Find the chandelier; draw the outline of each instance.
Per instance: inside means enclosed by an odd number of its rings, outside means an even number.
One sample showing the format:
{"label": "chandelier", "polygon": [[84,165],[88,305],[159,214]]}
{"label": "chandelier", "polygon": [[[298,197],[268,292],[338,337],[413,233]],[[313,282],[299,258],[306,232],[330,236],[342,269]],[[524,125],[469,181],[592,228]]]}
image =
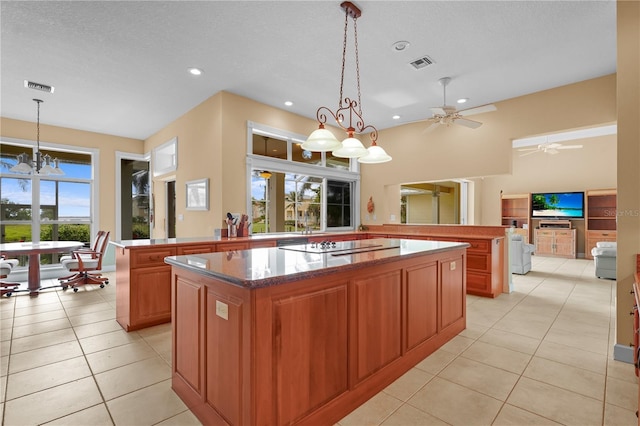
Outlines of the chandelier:
{"label": "chandelier", "polygon": [[64,175],[64,172],[60,168],[58,158],[54,159],[48,154],[42,155],[39,144],[40,134],[40,104],[44,101],[39,99],[33,99],[37,104],[37,148],[35,154],[35,158],[31,159],[27,153],[22,153],[17,156],[18,163],[9,170],[13,172],[24,173],[32,173],[43,175]]}
{"label": "chandelier", "polygon": [[[373,126],[365,124],[362,112],[359,67],[357,31],[357,20],[361,15],[361,10],[351,2],[345,1],[340,5],[345,11],[345,18],[342,61],[340,89],[338,108],[335,113],[325,106],[318,108],[316,116],[320,127],[313,132],[301,146],[305,150],[319,152],[326,152],[331,151],[335,157],[348,158],[357,158],[359,163],[378,163],[389,162],[392,158],[377,143],[378,130]],[[348,27],[349,17],[353,18],[355,55],[357,90],[357,101],[347,97],[343,97],[343,93]],[[329,115],[333,118],[337,125],[347,133],[347,138],[340,142],[325,126]],[[363,133],[368,131],[371,139],[371,145],[367,148],[353,135]]]}

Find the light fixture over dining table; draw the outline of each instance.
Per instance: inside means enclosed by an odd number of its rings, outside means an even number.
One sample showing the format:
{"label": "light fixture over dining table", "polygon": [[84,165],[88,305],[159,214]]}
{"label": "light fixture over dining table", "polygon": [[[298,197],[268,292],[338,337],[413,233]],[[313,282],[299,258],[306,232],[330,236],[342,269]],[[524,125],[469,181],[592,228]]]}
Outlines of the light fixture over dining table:
{"label": "light fixture over dining table", "polygon": [[11,172],[24,173],[33,173],[41,175],[64,175],[64,172],[60,169],[58,160],[57,158],[53,159],[49,154],[42,155],[40,148],[40,104],[44,101],[40,99],[32,99],[37,103],[36,144],[36,151],[33,159],[26,153],[19,154],[17,157],[18,163],[10,169]]}
{"label": "light fixture over dining table", "polygon": [[[302,149],[317,152],[332,152],[335,157],[348,158],[357,158],[359,163],[378,163],[389,162],[392,158],[377,143],[378,130],[372,125],[366,125],[362,114],[357,35],[357,20],[361,15],[361,10],[351,2],[346,1],[340,4],[345,11],[345,18],[342,61],[340,89],[338,108],[335,113],[325,106],[319,107],[316,114],[319,125],[318,129],[311,133],[307,139],[302,145]],[[353,18],[357,92],[357,101],[343,95],[344,78],[349,17]],[[329,115],[333,117],[337,125],[347,133],[347,138],[340,142],[325,126]],[[368,132],[372,144],[367,148],[353,135]]]}

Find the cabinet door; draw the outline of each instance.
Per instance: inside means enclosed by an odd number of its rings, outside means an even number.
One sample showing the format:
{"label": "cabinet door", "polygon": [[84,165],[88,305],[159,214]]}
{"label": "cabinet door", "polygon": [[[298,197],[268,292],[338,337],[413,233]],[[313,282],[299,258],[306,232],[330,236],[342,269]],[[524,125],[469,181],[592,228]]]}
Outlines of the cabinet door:
{"label": "cabinet door", "polygon": [[359,382],[397,358],[401,356],[401,286],[402,280],[401,271],[399,270],[375,276],[371,276],[361,279],[352,280],[355,298],[352,304],[354,308],[353,317],[355,324],[354,343],[356,347],[352,353],[357,354],[357,359],[353,360],[356,364],[351,368],[353,384]]}
{"label": "cabinet door", "polygon": [[137,327],[143,324],[158,324],[171,321],[171,266],[162,266],[160,267],[142,268],[131,270],[131,282],[130,286],[131,298],[130,304],[131,314],[131,327]]}
{"label": "cabinet door", "polygon": [[575,257],[575,233],[569,233],[565,231],[560,231],[556,233],[555,242],[555,249],[554,254],[559,255],[557,256]]}
{"label": "cabinet door", "polygon": [[543,233],[537,232],[535,240],[535,253],[540,255],[545,254],[554,254],[554,240],[552,235],[548,233]]}
{"label": "cabinet door", "polygon": [[406,348],[410,349],[436,335],[438,331],[438,326],[437,322],[438,318],[438,272],[437,261],[430,264],[406,270],[406,303],[407,309]]}
{"label": "cabinet door", "polygon": [[464,285],[464,265],[462,256],[457,258],[446,260],[441,263],[441,309],[440,313],[441,317],[441,325],[440,330],[444,329],[458,320],[464,317],[466,300]]}

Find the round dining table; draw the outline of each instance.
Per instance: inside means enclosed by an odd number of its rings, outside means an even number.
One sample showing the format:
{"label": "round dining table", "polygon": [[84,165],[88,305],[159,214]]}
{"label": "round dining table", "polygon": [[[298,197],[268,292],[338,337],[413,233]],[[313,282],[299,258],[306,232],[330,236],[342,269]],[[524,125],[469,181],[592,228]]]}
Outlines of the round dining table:
{"label": "round dining table", "polygon": [[29,255],[28,270],[28,290],[31,296],[37,295],[40,289],[42,289],[40,279],[40,254],[61,253],[66,253],[83,247],[84,243],[77,241],[45,241],[43,242],[24,242],[6,243],[0,244],[0,254],[4,255],[8,258],[12,256],[25,255]]}

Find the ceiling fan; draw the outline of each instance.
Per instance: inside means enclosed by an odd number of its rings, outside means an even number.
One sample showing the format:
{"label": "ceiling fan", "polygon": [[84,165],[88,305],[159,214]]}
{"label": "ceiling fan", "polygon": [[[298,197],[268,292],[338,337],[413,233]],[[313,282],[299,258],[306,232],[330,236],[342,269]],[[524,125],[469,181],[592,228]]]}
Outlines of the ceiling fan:
{"label": "ceiling fan", "polygon": [[524,156],[532,154],[538,152],[542,152],[548,154],[556,154],[560,152],[560,150],[571,149],[579,149],[583,147],[582,145],[563,145],[559,143],[554,142],[548,143],[540,144],[534,147],[528,148],[521,148],[517,150],[524,153],[519,156]]}
{"label": "ceiling fan", "polygon": [[463,117],[477,114],[494,111],[497,109],[494,104],[489,104],[481,106],[458,111],[455,107],[446,105],[446,88],[451,80],[450,76],[439,79],[440,86],[443,86],[443,106],[430,108],[433,116],[425,121],[433,122],[429,128],[439,125],[444,125],[449,126],[453,124],[459,125],[473,129],[480,127],[482,123],[478,121],[471,120]]}

